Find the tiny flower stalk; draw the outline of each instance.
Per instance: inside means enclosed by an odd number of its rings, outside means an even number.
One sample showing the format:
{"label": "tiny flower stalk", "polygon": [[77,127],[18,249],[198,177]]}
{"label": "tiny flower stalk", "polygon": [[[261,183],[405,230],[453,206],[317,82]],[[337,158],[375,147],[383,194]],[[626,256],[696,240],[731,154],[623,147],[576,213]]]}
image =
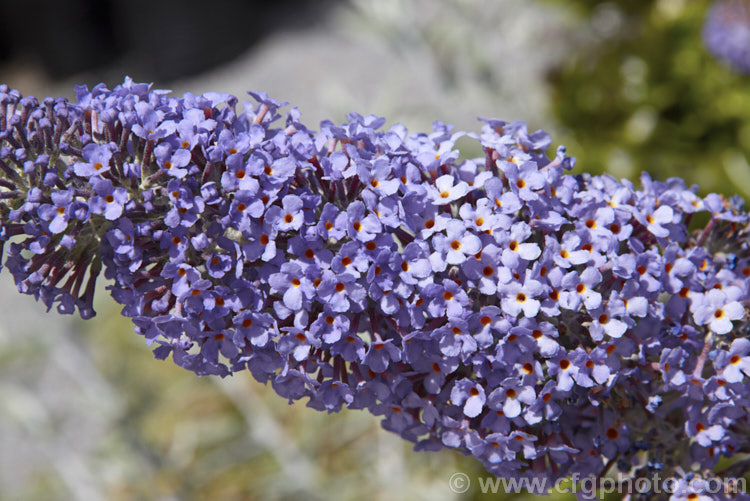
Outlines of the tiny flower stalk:
{"label": "tiny flower stalk", "polygon": [[[750,300],[750,248],[747,215],[739,199],[698,195],[680,179],[657,181],[643,173],[640,188],[610,176],[568,175],[574,162],[560,146],[549,159],[550,136],[542,131],[529,132],[524,123],[487,120],[479,133],[458,133],[439,121],[430,133],[410,133],[400,124],[383,130],[384,119],[351,113],[343,125],[323,122],[318,132],[304,126],[296,107],[281,115],[282,104],[259,92],[238,112],[236,97],[218,93],[177,97],[128,80],[114,89],[77,87],[77,104],[61,98],[39,101],[0,85],[0,251],[20,290],[63,312],[91,316],[96,279],[103,270],[107,289],[160,360],[168,358],[199,375],[228,375],[245,370],[290,401],[307,398],[307,405],[320,410],[367,409],[420,450],[454,449],[478,458],[492,474],[509,477],[544,477],[551,481],[571,474],[601,476],[616,468],[643,477],[658,470],[682,480],[690,470],[711,471],[721,458],[749,452],[750,345],[747,305]],[[460,136],[477,142],[483,157],[462,160],[454,144]],[[708,225],[692,232],[687,228],[693,214],[708,212]]]}

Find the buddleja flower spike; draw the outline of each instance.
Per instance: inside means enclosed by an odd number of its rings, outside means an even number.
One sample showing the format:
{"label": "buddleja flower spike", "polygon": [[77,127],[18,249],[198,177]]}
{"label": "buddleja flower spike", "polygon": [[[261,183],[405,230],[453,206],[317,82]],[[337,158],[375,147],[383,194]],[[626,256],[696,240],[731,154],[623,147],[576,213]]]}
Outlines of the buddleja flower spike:
{"label": "buddleja flower spike", "polygon": [[[112,295],[160,360],[168,358],[199,375],[228,375],[246,369],[289,401],[306,398],[310,407],[331,412],[344,407],[366,409],[382,418],[382,425],[425,450],[448,448],[476,457],[496,476],[556,479],[572,474],[603,476],[613,464],[642,476],[658,469],[682,481],[693,468],[710,472],[721,458],[750,451],[748,316],[750,269],[748,216],[739,200],[712,195],[702,199],[679,179],[658,182],[643,174],[640,189],[609,176],[567,175],[574,162],[561,146],[549,160],[550,137],[541,130],[530,134],[523,123],[486,120],[480,134],[462,134],[437,121],[431,133],[411,133],[399,125],[383,131],[383,118],[351,114],[342,126],[325,121],[317,133],[304,125],[296,108],[280,116],[281,103],[259,93],[239,112],[236,97],[216,93],[176,98],[128,80],[116,89],[77,87],[78,103],[48,98],[41,102],[0,86],[0,248],[20,290],[61,311],[91,317],[95,282],[102,268]],[[483,148],[483,158],[461,160],[453,144],[461,135]],[[707,214],[708,225],[693,232],[687,225],[698,212]]]}

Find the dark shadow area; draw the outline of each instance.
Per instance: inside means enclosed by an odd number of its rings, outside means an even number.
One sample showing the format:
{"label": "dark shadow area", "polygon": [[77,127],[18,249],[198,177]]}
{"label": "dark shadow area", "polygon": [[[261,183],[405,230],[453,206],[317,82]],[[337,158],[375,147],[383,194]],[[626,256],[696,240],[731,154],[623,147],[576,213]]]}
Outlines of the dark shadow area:
{"label": "dark shadow area", "polygon": [[31,61],[43,67],[49,78],[57,80],[82,72],[117,66],[120,72],[142,75],[159,80],[168,80],[196,74],[233,59],[274,32],[287,29],[299,30],[315,26],[333,4],[333,0],[318,1],[292,0],[261,1],[257,0],[79,0],[26,0],[22,2],[0,2],[0,65],[12,61]]}

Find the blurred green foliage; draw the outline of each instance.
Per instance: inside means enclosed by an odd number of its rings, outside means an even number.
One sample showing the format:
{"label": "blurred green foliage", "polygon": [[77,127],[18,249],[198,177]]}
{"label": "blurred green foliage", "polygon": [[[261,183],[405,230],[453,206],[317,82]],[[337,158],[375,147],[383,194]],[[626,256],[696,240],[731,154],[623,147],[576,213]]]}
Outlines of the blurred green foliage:
{"label": "blurred green foliage", "polygon": [[728,196],[736,193],[750,199],[750,171],[746,159],[750,153],[750,78],[736,74],[709,54],[702,44],[701,32],[705,14],[710,2],[703,0],[623,0],[612,2],[589,0],[552,0],[575,8],[585,21],[578,50],[551,75],[555,114],[563,131],[555,137],[559,142],[569,145],[569,152],[580,159],[576,171],[597,173],[606,171],[618,177],[636,178],[642,170],[659,179],[677,176],[699,185],[701,194],[716,191]]}

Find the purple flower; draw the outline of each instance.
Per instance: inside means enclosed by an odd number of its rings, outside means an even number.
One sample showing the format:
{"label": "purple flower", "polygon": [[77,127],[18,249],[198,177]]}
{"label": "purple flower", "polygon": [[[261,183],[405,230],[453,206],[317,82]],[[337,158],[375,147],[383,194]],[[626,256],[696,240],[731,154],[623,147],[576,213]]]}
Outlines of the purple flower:
{"label": "purple flower", "polygon": [[743,74],[750,74],[750,6],[743,0],[716,0],[708,11],[703,29],[703,39],[707,49],[716,57],[726,62],[736,71]]}
{"label": "purple flower", "polygon": [[304,221],[303,216],[303,208],[304,204],[302,199],[295,195],[286,195],[282,201],[283,209],[278,224],[278,230],[283,231],[298,230],[302,225]]}
{"label": "purple flower", "polygon": [[483,387],[468,379],[464,378],[455,382],[451,391],[450,397],[453,405],[463,405],[463,414],[469,417],[476,417],[481,413],[486,401],[485,391]]}
{"label": "purple flower", "polygon": [[450,175],[445,175],[435,179],[435,186],[427,186],[427,192],[433,204],[438,206],[448,204],[460,199],[468,193],[469,189],[468,184],[462,181],[456,182],[456,179]]}
{"label": "purple flower", "polygon": [[695,295],[691,307],[693,313],[693,317],[698,325],[708,325],[711,330],[718,334],[727,334],[732,328],[732,321],[741,319],[745,314],[745,309],[739,302],[728,297],[726,293],[719,289],[711,289],[702,297]]}
{"label": "purple flower", "polygon": [[463,361],[477,350],[477,341],[470,333],[465,322],[458,318],[452,318],[448,325],[442,328],[434,330],[431,337],[439,338],[439,342],[440,352],[444,355],[450,357],[460,357]]}
{"label": "purple flower", "polygon": [[361,180],[366,186],[380,197],[387,197],[396,193],[401,185],[401,180],[397,178],[392,178],[392,167],[387,158],[381,157],[373,161],[371,169],[363,164],[357,167],[357,171]]}
{"label": "purple flower", "polygon": [[163,112],[155,109],[150,102],[140,101],[135,104],[135,109],[137,121],[132,127],[132,130],[135,135],[143,139],[150,140],[160,139],[172,133],[176,130],[176,124],[171,120],[162,121],[164,114]]}
{"label": "purple flower", "polygon": [[362,202],[356,201],[350,205],[347,211],[347,233],[350,238],[365,242],[371,241],[381,231],[382,226],[377,217],[373,214],[369,214],[365,215],[365,207]]}
{"label": "purple flower", "polygon": [[366,297],[366,290],[357,282],[356,277],[348,273],[335,274],[326,270],[317,291],[318,296],[329,305],[334,312],[357,311],[364,309],[364,301]]}
{"label": "purple flower", "polygon": [[490,244],[481,249],[481,256],[477,259],[475,254],[475,259],[470,259],[465,262],[463,269],[468,277],[477,282],[476,288],[484,295],[493,296],[497,294],[499,288],[513,279],[512,272],[507,268],[498,264],[501,260],[501,250],[493,244]]}
{"label": "purple flower", "polygon": [[722,351],[716,358],[714,362],[715,366],[719,369],[724,380],[730,383],[742,382],[745,376],[750,376],[750,356],[747,355],[750,353],[750,340],[742,338],[733,340],[729,351]]}
{"label": "purple flower", "polygon": [[340,214],[336,206],[328,202],[323,208],[318,224],[316,226],[317,234],[322,238],[332,238],[338,240],[345,236],[347,232],[346,224],[347,218],[347,214]]}
{"label": "purple flower", "polygon": [[674,211],[670,206],[662,205],[657,208],[651,207],[644,207],[642,212],[637,210],[632,213],[637,221],[646,227],[651,233],[657,237],[664,238],[670,235],[670,230],[665,226],[672,225],[674,218]]}
{"label": "purple flower", "polygon": [[441,285],[435,284],[427,285],[423,290],[423,294],[428,297],[433,298],[428,307],[429,313],[434,317],[439,317],[445,314],[450,317],[459,317],[463,315],[464,309],[469,303],[469,299],[467,293],[455,282],[451,280],[445,280]]}
{"label": "purple flower", "polygon": [[531,229],[529,225],[523,222],[518,222],[513,225],[504,244],[502,259],[503,264],[509,268],[516,269],[521,265],[520,260],[532,261],[540,256],[541,250],[537,244],[528,242],[524,242],[531,236]]}
{"label": "purple flower", "polygon": [[502,409],[504,415],[509,418],[514,418],[520,415],[522,411],[522,404],[530,405],[536,401],[536,393],[533,387],[521,385],[516,379],[510,378],[502,383],[503,385],[493,390],[488,397],[488,406],[492,409]]}
{"label": "purple flower", "polygon": [[445,256],[445,262],[450,265],[458,265],[464,263],[468,257],[477,254],[482,247],[480,239],[475,235],[468,231],[463,222],[455,220],[450,220],[446,226],[446,235],[438,234],[433,239],[433,245],[436,250]]}
{"label": "purple flower", "polygon": [[297,311],[301,309],[303,305],[303,300],[311,298],[314,294],[314,288],[310,280],[304,276],[302,268],[296,263],[283,263],[280,273],[272,274],[269,278],[269,282],[272,291],[277,292],[283,295],[283,302],[286,307],[293,311]]}
{"label": "purple flower", "polygon": [[526,317],[532,318],[536,316],[540,308],[540,301],[534,298],[542,294],[542,283],[532,279],[527,279],[523,283],[515,282],[511,282],[503,285],[499,288],[498,292],[503,294],[503,298],[501,303],[503,311],[507,314],[514,317],[522,313]]}
{"label": "purple flower", "polygon": [[582,368],[575,364],[571,354],[563,353],[554,357],[547,362],[548,371],[551,376],[556,376],[557,383],[556,388],[559,391],[570,391],[574,386],[576,377]]}
{"label": "purple flower", "polygon": [[612,315],[612,312],[604,309],[593,309],[590,313],[593,319],[589,327],[589,332],[594,341],[601,341],[603,338],[603,333],[612,338],[620,338],[626,331],[628,326],[625,322]]}
{"label": "purple flower", "polygon": [[580,237],[575,233],[566,233],[561,244],[557,240],[549,236],[545,239],[545,253],[549,253],[557,266],[564,269],[569,269],[571,266],[585,264],[590,260],[590,254],[581,248],[582,242]]}
{"label": "purple flower", "polygon": [[415,242],[410,242],[404,249],[403,253],[399,255],[394,253],[393,260],[399,259],[401,263],[394,263],[400,268],[399,277],[405,284],[414,285],[420,280],[428,277],[431,273],[432,269],[425,250],[422,246]]}
{"label": "purple flower", "polygon": [[507,177],[509,184],[514,193],[522,200],[527,201],[536,200],[538,196],[535,191],[541,189],[545,184],[545,178],[543,174],[539,172],[538,167],[535,162],[524,162],[519,165],[513,162],[507,162],[504,171]]}
{"label": "purple flower", "polygon": [[175,149],[173,145],[167,142],[163,142],[154,147],[154,155],[159,166],[170,176],[177,179],[184,179],[188,171],[187,167],[191,159],[190,153],[184,149]]}
{"label": "purple flower", "polygon": [[48,221],[49,225],[49,231],[55,234],[62,233],[67,227],[68,221],[71,216],[71,212],[73,197],[72,191],[64,190],[62,191],[55,191],[51,193],[52,204],[46,204],[40,205],[38,211],[39,217],[43,220]]}
{"label": "purple flower", "polygon": [[289,241],[289,248],[294,255],[297,256],[299,264],[304,267],[314,267],[318,269],[323,269],[330,268],[333,257],[332,252],[325,247],[325,244],[313,231],[303,236],[292,237]]}
{"label": "purple flower", "polygon": [[91,198],[89,204],[91,212],[104,215],[106,219],[112,221],[118,219],[122,214],[125,203],[128,201],[129,197],[127,190],[123,188],[115,188],[110,180],[106,179],[99,179],[92,182],[94,190],[98,195]]}
{"label": "purple flower", "polygon": [[710,446],[714,442],[721,440],[725,434],[725,430],[720,424],[710,424],[709,417],[694,412],[692,417],[685,424],[685,434],[689,437],[693,437],[701,446],[706,447]]}
{"label": "purple flower", "polygon": [[368,365],[371,370],[376,373],[381,373],[385,371],[392,362],[398,362],[401,358],[401,351],[393,344],[392,340],[385,340],[372,343],[364,358],[364,364]]}
{"label": "purple flower", "polygon": [[[277,222],[282,216],[282,210],[279,206],[274,206],[265,213],[261,227],[253,226],[253,232],[250,236],[250,242],[243,245],[242,249],[246,259],[250,261],[254,261],[259,258],[267,262],[275,258],[277,254],[276,238],[278,234]],[[240,199],[235,198],[234,208],[235,218],[239,219],[241,223],[240,228],[250,227],[251,221],[247,218],[252,214],[253,208],[252,204],[249,205]],[[252,199],[252,197],[247,199],[249,203]]]}
{"label": "purple flower", "polygon": [[561,303],[565,308],[573,310],[577,309],[582,302],[588,310],[593,310],[599,307],[603,301],[601,295],[596,288],[602,279],[602,275],[597,268],[586,268],[580,275],[574,271],[566,274],[562,281],[562,286],[568,289],[561,296]]}
{"label": "purple flower", "polygon": [[91,143],[82,148],[82,155],[85,162],[81,162],[75,163],[73,167],[76,175],[85,178],[101,175],[110,170],[110,162],[114,148],[112,143],[102,144]]}

